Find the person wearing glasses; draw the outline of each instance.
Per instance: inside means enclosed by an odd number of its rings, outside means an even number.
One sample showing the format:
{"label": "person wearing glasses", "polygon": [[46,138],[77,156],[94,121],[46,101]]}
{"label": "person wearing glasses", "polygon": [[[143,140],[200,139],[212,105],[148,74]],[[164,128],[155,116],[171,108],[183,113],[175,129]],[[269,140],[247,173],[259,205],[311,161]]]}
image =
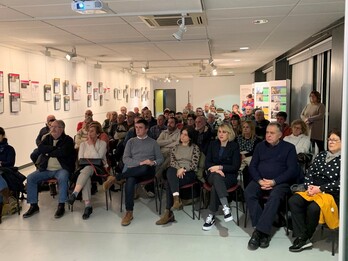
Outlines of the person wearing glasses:
{"label": "person wearing glasses", "polygon": [[305,249],[312,247],[311,239],[317,227],[318,223],[322,223],[319,217],[323,216],[329,228],[334,229],[338,227],[338,212],[340,188],[340,174],[341,152],[341,132],[338,130],[333,130],[329,133],[328,144],[328,150],[320,152],[315,158],[312,164],[308,169],[305,177],[304,188],[305,191],[295,193],[288,201],[292,219],[293,227],[293,233],[296,238],[293,243],[293,245],[289,247],[289,251],[294,252],[299,252]]}
{"label": "person wearing glasses", "polygon": [[65,123],[61,120],[56,120],[51,124],[49,136],[47,134],[37,148],[40,154],[37,165],[38,169],[32,173],[27,178],[27,201],[30,205],[29,209],[23,216],[24,218],[28,218],[39,212],[38,199],[38,185],[43,181],[55,178],[57,179],[59,188],[58,207],[54,217],[59,218],[63,216],[65,212],[65,203],[67,199],[67,195],[69,174],[73,172],[75,168],[75,155],[73,139],[64,133]]}

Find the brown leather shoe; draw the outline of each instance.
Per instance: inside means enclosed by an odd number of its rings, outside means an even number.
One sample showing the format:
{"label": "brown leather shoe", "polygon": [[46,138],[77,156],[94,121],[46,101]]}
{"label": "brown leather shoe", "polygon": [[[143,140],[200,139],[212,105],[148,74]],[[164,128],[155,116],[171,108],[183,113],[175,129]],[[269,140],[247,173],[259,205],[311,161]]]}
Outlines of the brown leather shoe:
{"label": "brown leather shoe", "polygon": [[156,223],[156,225],[164,225],[170,222],[174,222],[175,220],[173,212],[168,209],[166,209],[163,215]]}
{"label": "brown leather shoe", "polygon": [[183,207],[183,205],[179,196],[174,196],[173,198],[174,202],[172,208],[172,210],[181,210]]}
{"label": "brown leather shoe", "polygon": [[128,226],[131,222],[133,219],[133,211],[127,211],[121,222],[121,225],[124,226]]}
{"label": "brown leather shoe", "polygon": [[104,182],[102,186],[103,186],[103,190],[105,191],[109,190],[112,185],[115,184],[116,178],[117,177],[112,176],[108,176],[106,181]]}

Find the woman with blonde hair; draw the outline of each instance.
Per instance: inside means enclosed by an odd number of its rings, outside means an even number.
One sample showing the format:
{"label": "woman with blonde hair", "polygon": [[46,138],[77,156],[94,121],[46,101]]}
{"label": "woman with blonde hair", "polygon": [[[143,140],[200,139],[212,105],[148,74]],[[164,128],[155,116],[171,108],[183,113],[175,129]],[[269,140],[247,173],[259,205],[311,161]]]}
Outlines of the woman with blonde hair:
{"label": "woman with blonde hair", "polygon": [[224,216],[224,221],[227,222],[234,220],[229,207],[227,198],[228,194],[227,189],[236,184],[237,182],[238,170],[240,166],[240,157],[238,144],[234,141],[235,135],[230,125],[226,124],[221,124],[218,128],[218,132],[217,136],[218,138],[210,143],[206,157],[205,164],[207,171],[206,181],[212,186],[209,207],[209,214],[202,228],[202,229],[206,231],[211,229],[215,222],[215,214],[217,211],[220,203],[222,205]]}
{"label": "woman with blonde hair", "polygon": [[241,169],[242,170],[247,166],[249,165],[255,148],[258,143],[262,141],[262,140],[258,138],[255,134],[255,125],[252,121],[248,120],[242,122],[242,134],[238,136],[237,136],[236,140],[239,146],[241,157],[242,162],[240,170]]}
{"label": "woman with blonde hair", "polygon": [[[106,154],[107,150],[107,146],[106,142],[100,139],[100,136],[103,132],[100,123],[94,122],[90,124],[88,130],[88,134],[87,140],[81,143],[78,154],[78,159],[101,159],[102,166],[98,167],[107,167]],[[73,193],[69,196],[68,203],[71,205],[73,205],[79,193],[82,191],[82,198],[85,203],[85,208],[84,213],[82,217],[84,220],[89,218],[93,211],[91,203],[91,178],[96,170],[96,166],[91,163],[84,166],[80,166],[79,174],[76,183]]]}

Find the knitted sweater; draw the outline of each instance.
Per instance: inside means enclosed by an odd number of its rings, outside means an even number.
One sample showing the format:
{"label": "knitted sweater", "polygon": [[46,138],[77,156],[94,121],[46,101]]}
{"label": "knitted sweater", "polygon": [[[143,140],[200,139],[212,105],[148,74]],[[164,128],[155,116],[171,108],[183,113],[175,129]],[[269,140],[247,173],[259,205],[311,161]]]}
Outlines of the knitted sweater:
{"label": "knitted sweater", "polygon": [[123,160],[124,164],[128,167],[134,167],[139,166],[141,161],[147,160],[147,159],[156,161],[157,165],[160,165],[163,161],[163,157],[158,144],[155,140],[149,137],[142,139],[136,137],[130,139],[127,143],[124,151]]}
{"label": "knitted sweater", "polygon": [[263,178],[268,179],[274,180],[276,184],[287,183],[291,184],[295,182],[299,175],[298,167],[296,150],[294,145],[284,141],[280,140],[278,144],[274,146],[270,145],[267,141],[263,141],[256,146],[249,168],[249,172],[252,178],[257,182]]}
{"label": "knitted sweater", "polygon": [[184,146],[181,144],[177,144],[172,150],[170,156],[170,166],[175,168],[177,169],[184,168],[188,171],[196,171],[197,169],[200,156],[200,152],[199,147],[195,144],[190,145],[192,146]]}

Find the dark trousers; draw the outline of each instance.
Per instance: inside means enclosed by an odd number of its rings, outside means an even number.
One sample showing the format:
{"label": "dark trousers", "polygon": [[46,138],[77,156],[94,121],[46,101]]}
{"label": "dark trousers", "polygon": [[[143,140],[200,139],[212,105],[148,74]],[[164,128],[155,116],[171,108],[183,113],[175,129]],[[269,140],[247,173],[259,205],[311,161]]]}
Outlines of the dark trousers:
{"label": "dark trousers", "polygon": [[172,167],[169,167],[167,171],[167,182],[168,186],[166,191],[167,195],[166,209],[170,209],[173,205],[173,193],[175,192],[179,192],[180,187],[194,182],[196,178],[196,175],[194,171],[190,171],[186,172],[182,179],[177,177],[176,172],[177,174],[177,169]]}
{"label": "dark trousers", "polygon": [[213,213],[217,212],[218,209],[220,204],[220,200],[218,199],[223,198],[228,196],[228,194],[227,189],[231,187],[233,185],[237,184],[237,180],[235,175],[225,173],[225,178],[220,175],[214,172],[209,172],[207,178],[208,183],[212,186],[209,205],[209,210]]}
{"label": "dark trousers", "polygon": [[124,173],[120,174],[120,178],[122,179],[126,179],[125,188],[125,202],[126,210],[129,211],[133,211],[134,203],[134,197],[135,185],[140,182],[146,180],[153,178],[154,178],[155,174],[155,167],[147,165],[143,165],[135,167],[131,168],[128,168]]}
{"label": "dark trousers", "polygon": [[319,152],[326,150],[324,148],[324,141],[315,139],[311,139],[313,149],[315,148],[315,144],[318,146]]}
{"label": "dark trousers", "polygon": [[[250,215],[252,222],[252,226],[258,230],[266,234],[270,235],[272,227],[273,221],[275,220],[281,201],[285,199],[286,194],[290,192],[289,184],[279,184],[273,187],[273,189],[266,191],[261,189],[260,185],[256,181],[252,180],[248,185],[245,190],[244,194],[247,205]],[[265,204],[262,207],[261,199],[267,195],[268,198]]]}
{"label": "dark trousers", "polygon": [[313,235],[315,231],[319,221],[320,211],[320,207],[316,202],[312,201],[308,201],[303,198],[298,194],[294,194],[288,201],[290,212],[291,210],[291,215],[293,227],[293,232],[294,236],[299,237],[306,238],[310,239]]}

